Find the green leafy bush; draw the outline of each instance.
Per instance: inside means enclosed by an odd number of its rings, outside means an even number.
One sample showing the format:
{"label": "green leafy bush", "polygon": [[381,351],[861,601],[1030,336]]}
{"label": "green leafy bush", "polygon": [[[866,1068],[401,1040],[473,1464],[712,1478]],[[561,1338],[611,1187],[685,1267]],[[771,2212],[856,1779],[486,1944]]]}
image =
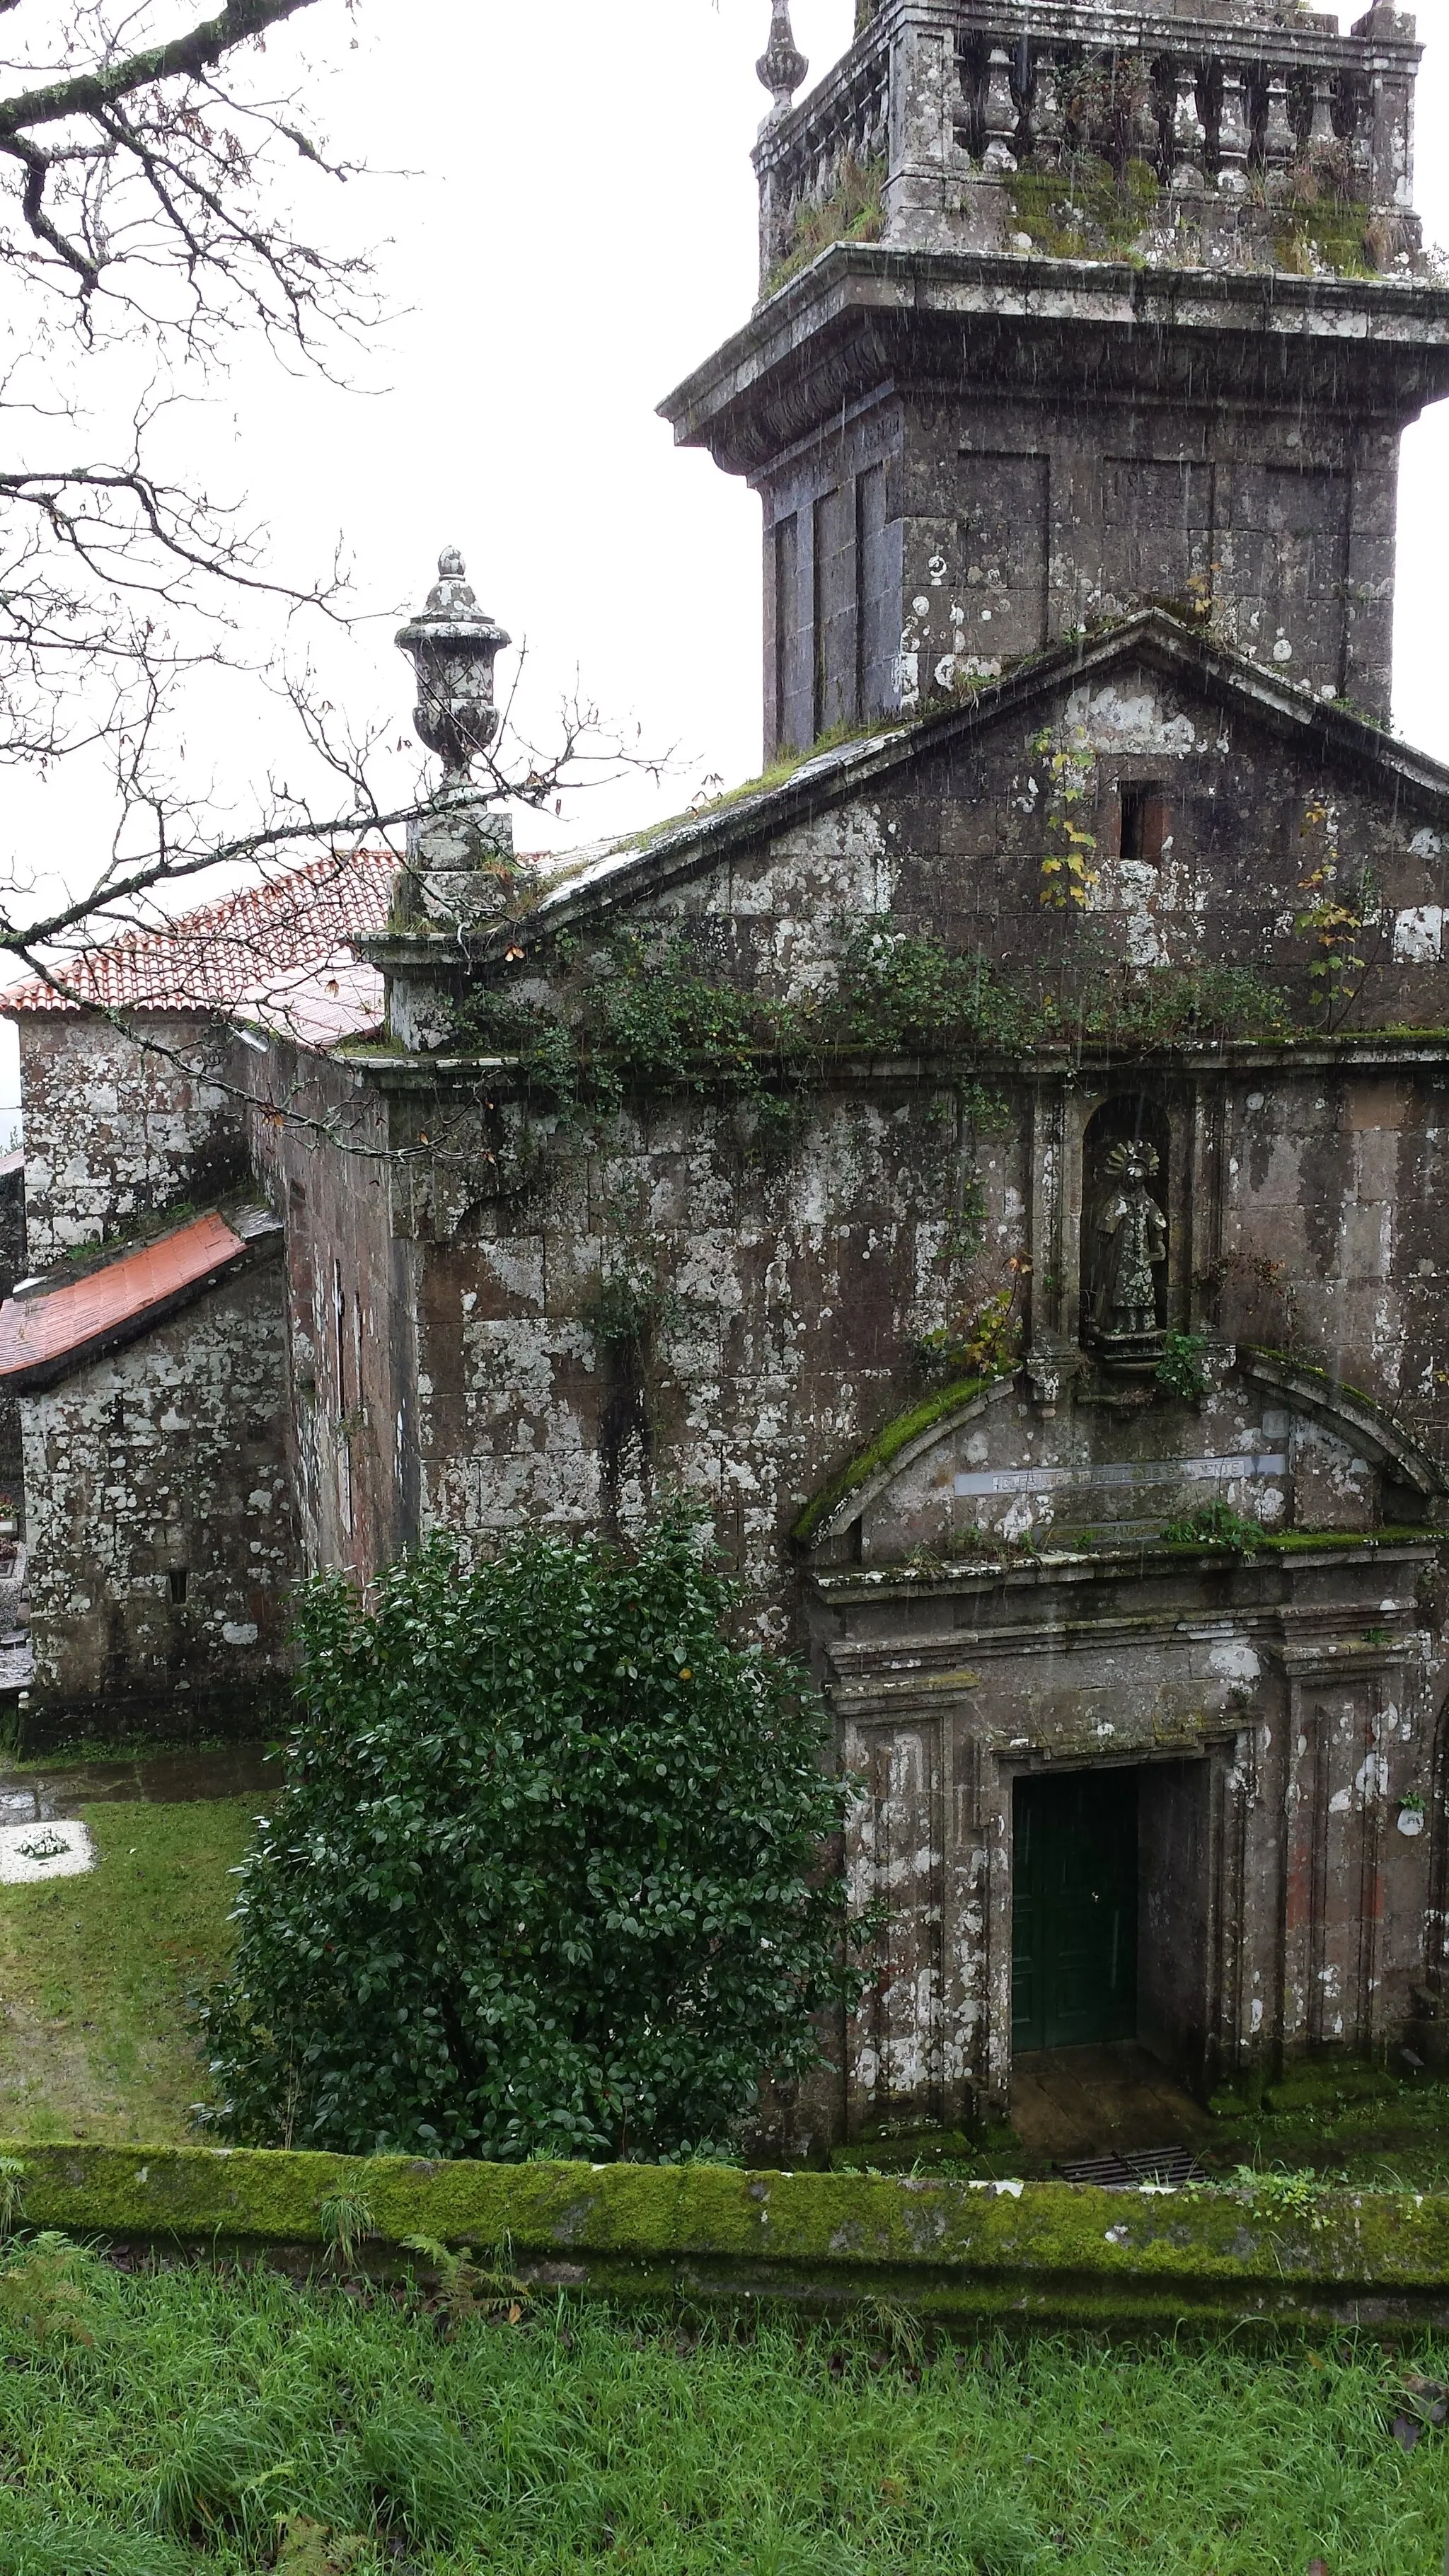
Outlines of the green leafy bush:
{"label": "green leafy bush", "polygon": [[597,1543],[530,1536],[469,1569],[441,1539],[389,1569],[367,1608],[342,1578],[320,1577],[303,1597],[299,1727],[288,1751],[288,1788],[241,1872],[237,1963],[204,2010],[225,2133],[241,2141],[366,2152],[419,2150],[514,2160],[533,2154],[672,2156],[728,2140],[765,2076],[798,2073],[820,2056],[812,2014],[852,1989],[843,1887],[820,1855],[841,1824],[845,1788],[821,1769],[825,1722],[789,1667],[722,1635],[728,1588],[702,1559],[693,1521],[676,1512],[628,1558]]}

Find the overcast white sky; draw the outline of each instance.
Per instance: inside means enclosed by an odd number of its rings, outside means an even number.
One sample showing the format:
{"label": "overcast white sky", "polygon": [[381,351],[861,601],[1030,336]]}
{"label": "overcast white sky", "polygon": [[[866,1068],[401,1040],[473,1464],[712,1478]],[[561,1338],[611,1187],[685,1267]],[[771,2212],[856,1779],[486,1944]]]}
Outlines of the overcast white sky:
{"label": "overcast white sky", "polygon": [[[354,19],[326,0],[304,31],[308,49],[331,66],[319,87],[331,140],[387,174],[349,188],[341,208],[357,239],[382,245],[383,281],[401,314],[365,358],[366,391],[289,380],[259,353],[246,353],[209,412],[188,415],[188,447],[219,487],[249,495],[284,565],[325,560],[340,533],[352,552],[361,597],[379,612],[332,670],[358,714],[394,708],[406,730],[410,675],[390,646],[396,606],[420,600],[442,543],[461,544],[481,599],[528,648],[536,720],[576,676],[616,716],[637,717],[651,749],[677,744],[686,766],[658,792],[643,778],[577,803],[550,836],[526,823],[520,843],[587,838],[680,807],[707,774],[733,782],[759,767],[759,504],[701,455],[676,451],[653,406],[748,314],[755,290],[755,188],[748,153],[766,103],[752,69],[768,29],[768,0],[550,0],[362,0]],[[1407,436],[1401,522],[1397,716],[1407,735],[1449,760],[1444,643],[1449,625],[1449,405]],[[69,878],[86,876],[102,816],[82,785],[61,780],[39,791],[11,782],[2,839]],[[1449,0],[1433,0],[1418,20],[1429,47],[1420,92],[1419,204],[1435,236],[1449,241]],[[224,775],[276,750],[254,715],[231,717],[218,696],[196,756]],[[795,0],[796,34],[818,77],[848,42],[854,0]],[[16,1096],[9,1056],[0,1060],[0,1099]]]}

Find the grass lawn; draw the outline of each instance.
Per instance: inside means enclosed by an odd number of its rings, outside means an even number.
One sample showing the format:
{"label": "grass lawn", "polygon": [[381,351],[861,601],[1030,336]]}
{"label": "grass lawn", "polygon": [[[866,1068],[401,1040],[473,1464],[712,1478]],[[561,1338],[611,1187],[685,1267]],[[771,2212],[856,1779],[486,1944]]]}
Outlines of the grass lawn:
{"label": "grass lawn", "polygon": [[0,1887],[0,2136],[41,2141],[69,2137],[162,2144],[194,2142],[188,2106],[200,2096],[204,2077],[187,2024],[187,1993],[208,1982],[224,1962],[235,1883],[228,1875],[250,1840],[256,1798],[180,1804],[104,1803],[80,1808],[99,1855],[95,1872],[51,1884]]}
{"label": "grass lawn", "polygon": [[[1403,2368],[1369,2342],[1261,2356],[1238,2350],[1116,2352],[1078,2340],[943,2351],[918,2366],[872,2349],[882,2335],[764,2325],[733,2340],[718,2323],[636,2325],[562,2304],[518,2321],[447,2323],[401,2293],[297,2288],[275,2275],[191,2267],[129,2276],[80,2258],[68,2340],[43,2247],[19,2258],[33,2282],[0,2300],[0,2576],[173,2576],[278,2566],[318,2576],[404,2567],[434,2576],[555,2576],[595,2567],[663,2576],[1003,2576],[1069,2566],[1079,2576],[1302,2576],[1315,2555],[1337,2576],[1440,2576],[1449,2499],[1449,2447],[1431,2433],[1407,2456],[1390,2437],[1391,2391]],[[1430,2373],[1449,2374],[1449,2349],[1414,2355]]]}

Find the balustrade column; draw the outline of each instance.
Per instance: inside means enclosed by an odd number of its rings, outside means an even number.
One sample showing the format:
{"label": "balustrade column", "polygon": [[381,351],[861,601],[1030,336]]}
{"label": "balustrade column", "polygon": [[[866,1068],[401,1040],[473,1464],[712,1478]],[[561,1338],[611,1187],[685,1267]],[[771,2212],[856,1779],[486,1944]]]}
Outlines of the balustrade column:
{"label": "balustrade column", "polygon": [[1298,158],[1298,138],[1290,115],[1288,85],[1283,73],[1274,71],[1270,76],[1268,86],[1268,108],[1264,139],[1264,174],[1271,195],[1274,181],[1282,182]]}
{"label": "balustrade column", "polygon": [[1003,47],[991,48],[988,63],[987,88],[983,122],[986,140],[983,168],[989,175],[1012,173],[1017,167],[1014,146],[1019,118],[1012,90],[1010,57]]}
{"label": "balustrade column", "polygon": [[1351,94],[1347,103],[1349,123],[1348,139],[1353,177],[1354,194],[1360,201],[1369,201],[1374,196],[1372,143],[1361,99]]}
{"label": "balustrade column", "polygon": [[1246,196],[1248,185],[1247,169],[1250,141],[1245,107],[1243,78],[1238,70],[1228,69],[1223,73],[1218,149],[1219,166],[1218,187],[1221,195],[1239,198]]}
{"label": "balustrade column", "polygon": [[1175,102],[1173,124],[1173,157],[1172,186],[1175,191],[1186,194],[1201,191],[1205,183],[1206,132],[1198,110],[1196,65],[1179,62],[1174,71]]}
{"label": "balustrade column", "polygon": [[1132,126],[1131,147],[1134,156],[1158,172],[1162,162],[1162,138],[1159,120],[1155,65],[1148,64],[1146,68],[1144,82],[1135,108]]}
{"label": "balustrade column", "polygon": [[1058,161],[1061,156],[1065,125],[1060,96],[1058,64],[1053,56],[1039,56],[1035,66],[1032,98],[1031,119],[1034,148],[1039,156],[1050,161]]}

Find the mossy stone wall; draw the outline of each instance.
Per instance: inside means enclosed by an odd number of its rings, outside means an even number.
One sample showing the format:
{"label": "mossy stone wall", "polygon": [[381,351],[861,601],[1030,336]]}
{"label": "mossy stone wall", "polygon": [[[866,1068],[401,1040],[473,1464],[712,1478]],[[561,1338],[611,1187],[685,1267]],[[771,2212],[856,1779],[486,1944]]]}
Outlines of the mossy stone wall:
{"label": "mossy stone wall", "polygon": [[507,2246],[512,2267],[532,2282],[623,2299],[770,2300],[818,2310],[886,2296],[950,2327],[1087,2325],[1122,2331],[1300,2326],[1449,2324],[1449,2195],[1316,2193],[1285,2201],[1280,2191],[1118,2195],[1086,2187],[803,2173],[543,2163],[517,2167],[243,2151],[164,2150],[64,2144],[23,2148],[25,2221],[99,2239],[326,2254],[321,2204],[334,2193],[360,2197],[373,2216],[372,2258],[386,2264],[412,2235],[480,2249]]}

